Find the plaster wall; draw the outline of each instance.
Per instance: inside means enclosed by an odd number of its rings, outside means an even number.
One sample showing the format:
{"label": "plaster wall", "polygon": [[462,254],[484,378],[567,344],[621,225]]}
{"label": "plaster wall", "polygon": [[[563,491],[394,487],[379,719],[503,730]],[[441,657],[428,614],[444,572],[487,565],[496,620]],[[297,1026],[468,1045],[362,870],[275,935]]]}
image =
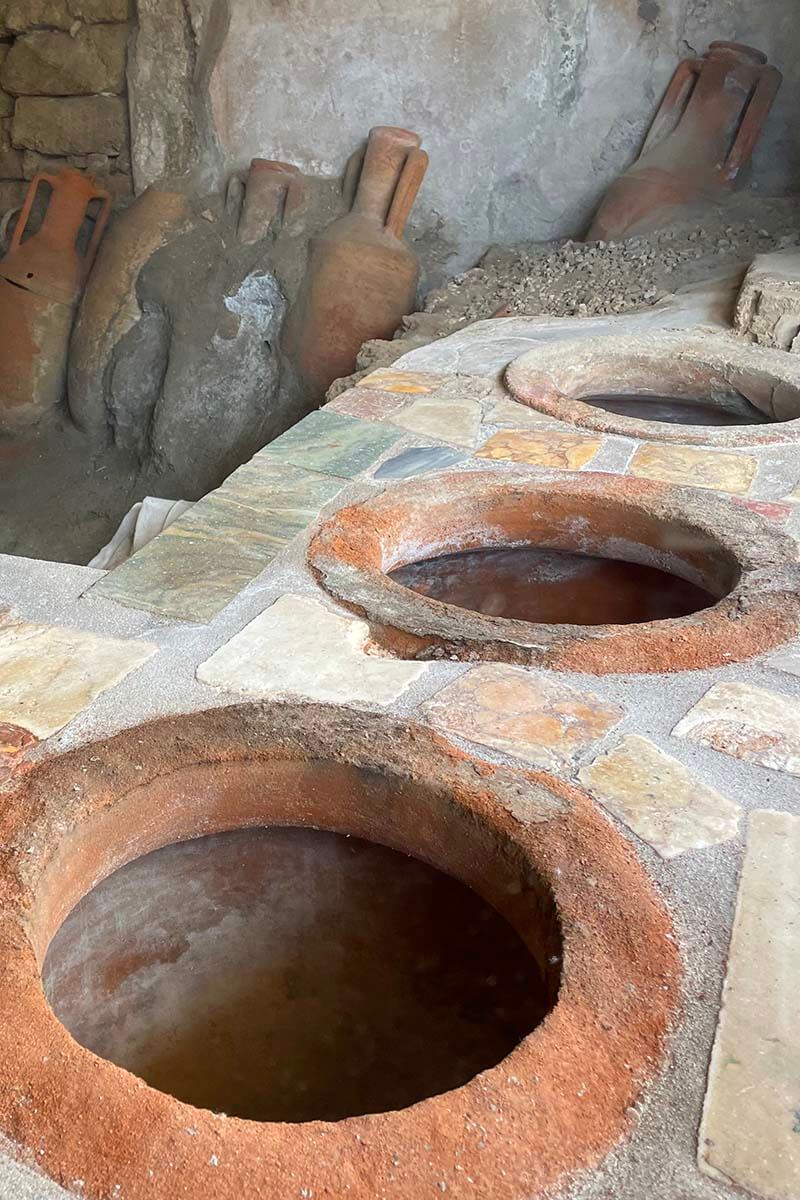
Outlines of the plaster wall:
{"label": "plaster wall", "polygon": [[289,160],[311,173],[336,174],[372,124],[408,125],[422,135],[432,161],[411,231],[429,267],[469,265],[491,243],[557,237],[579,232],[606,185],[634,156],[672,71],[680,57],[704,50],[713,38],[740,39],[762,48],[785,73],[785,85],[757,158],[755,178],[765,193],[783,190],[800,180],[800,133],[793,123],[800,104],[800,29],[793,0],[602,0],[409,0],[400,5],[375,0],[229,0],[230,24],[211,82],[214,119],[227,168],[239,168],[256,155]]}

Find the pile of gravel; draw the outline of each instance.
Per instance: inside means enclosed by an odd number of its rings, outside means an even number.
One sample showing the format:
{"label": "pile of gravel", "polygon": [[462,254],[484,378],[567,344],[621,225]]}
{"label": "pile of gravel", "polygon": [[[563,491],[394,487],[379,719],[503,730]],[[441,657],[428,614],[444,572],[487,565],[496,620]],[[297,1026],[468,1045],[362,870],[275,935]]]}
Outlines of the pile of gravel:
{"label": "pile of gravel", "polygon": [[738,197],[730,205],[656,232],[615,243],[588,243],[574,242],[528,243],[508,248],[491,248],[478,266],[425,297],[424,312],[446,318],[450,329],[497,314],[514,315],[590,316],[622,313],[651,305],[667,294],[723,270],[748,264],[755,255],[800,244],[800,199],[757,200],[753,197]]}

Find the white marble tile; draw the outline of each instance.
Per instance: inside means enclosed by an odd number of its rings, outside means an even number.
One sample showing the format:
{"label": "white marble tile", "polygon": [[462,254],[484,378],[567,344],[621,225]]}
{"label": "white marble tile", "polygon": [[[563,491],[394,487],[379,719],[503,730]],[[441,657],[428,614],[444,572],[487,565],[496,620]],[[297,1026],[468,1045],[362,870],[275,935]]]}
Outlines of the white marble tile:
{"label": "white marble tile", "polygon": [[388,706],[428,669],[427,664],[411,663],[365,654],[369,631],[366,622],[337,614],[312,597],[285,594],[198,668],[197,678],[213,686],[260,697],[290,696],[331,703]]}
{"label": "white marble tile", "polygon": [[581,770],[579,778],[616,817],[629,826],[638,837],[649,844],[664,858],[671,859],[687,851],[707,847],[736,837],[741,810],[739,806],[721,795],[698,778],[686,767],[644,737],[631,735],[623,738],[620,743]]}
{"label": "white marble tile", "polygon": [[796,1200],[800,1195],[800,871],[800,816],[758,810],[750,817],[747,850],[741,881],[718,1030],[713,1052],[699,1144],[700,1168],[718,1179],[767,1200]]}

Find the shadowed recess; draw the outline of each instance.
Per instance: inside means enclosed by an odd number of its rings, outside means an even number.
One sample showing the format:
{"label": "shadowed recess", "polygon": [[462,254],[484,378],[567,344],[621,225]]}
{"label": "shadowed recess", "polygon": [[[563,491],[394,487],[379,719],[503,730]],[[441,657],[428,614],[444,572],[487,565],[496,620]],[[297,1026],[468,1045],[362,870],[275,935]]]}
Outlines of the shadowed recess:
{"label": "shadowed recess", "polygon": [[197,1106],[258,1121],[336,1120],[356,1114],[394,1110],[457,1087],[501,1060],[540,1022],[555,1002],[532,955],[512,927],[469,888],[419,861],[368,841],[310,829],[270,828],[229,832],[164,847],[126,865],[87,894],[66,920],[50,945],[43,972],[47,997],[56,1015],[82,1045],[146,1080],[151,1086]]}
{"label": "shadowed recess", "polygon": [[405,565],[390,572],[391,580],[416,592],[457,607],[499,617],[545,624],[567,623],[581,625],[627,624],[681,617],[715,605],[717,597],[693,583],[649,565],[563,551],[524,547],[475,550],[437,557]]}

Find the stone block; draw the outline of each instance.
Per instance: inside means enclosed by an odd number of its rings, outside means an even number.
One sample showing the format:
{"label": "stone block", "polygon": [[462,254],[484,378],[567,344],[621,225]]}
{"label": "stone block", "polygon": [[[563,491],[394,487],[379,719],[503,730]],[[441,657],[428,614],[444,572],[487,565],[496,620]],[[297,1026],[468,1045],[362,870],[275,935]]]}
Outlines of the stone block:
{"label": "stone block", "polygon": [[[14,107],[14,97],[5,92],[0,87],[0,119],[13,115]],[[0,43],[0,77],[1,77],[4,64],[11,48],[9,44],[5,43]],[[2,20],[2,11],[0,8],[0,23]]]}
{"label": "stone block", "polygon": [[100,185],[111,194],[114,204],[122,204],[133,198],[133,189],[132,178],[128,175],[115,174],[102,177],[99,180]]}
{"label": "stone block", "polygon": [[93,95],[97,93],[122,93],[125,89],[127,25],[82,26],[74,36],[64,32],[44,30],[34,31],[18,38],[11,48],[0,68],[0,86],[7,92],[15,95],[58,96]]}
{"label": "stone block", "polygon": [[104,23],[125,22],[131,17],[130,0],[67,0],[68,6],[73,18],[88,23]]}
{"label": "stone block", "polygon": [[718,1030],[713,1051],[699,1141],[700,1167],[721,1184],[726,1195],[731,1187],[771,1200],[795,1200],[800,1194],[800,1110],[798,1084],[800,1077],[800,925],[798,918],[797,878],[800,855],[800,817],[781,812],[757,811],[750,817],[745,861],[740,886]]}
{"label": "stone block", "polygon": [[[367,622],[335,613],[310,596],[284,595],[197,669],[197,679],[214,686],[256,697],[300,697],[325,703],[362,704],[384,707],[397,700],[414,681],[430,669],[428,665],[380,658],[364,652],[370,637]],[[277,651],[291,645],[291,654]]]}
{"label": "stone block", "polygon": [[8,209],[20,207],[24,200],[27,192],[28,184],[23,181],[14,181],[0,180],[0,214],[5,213]]}
{"label": "stone block", "polygon": [[23,155],[21,151],[12,146],[10,135],[10,131],[6,126],[6,121],[0,125],[0,179],[17,180],[25,178],[23,171]]}
{"label": "stone block", "polygon": [[607,703],[592,693],[579,691],[548,675],[504,665],[487,665],[473,669],[440,692],[425,706],[424,711],[433,726],[444,733],[500,751],[531,765],[559,772],[569,772],[577,757],[618,723],[624,714],[619,706]]}
{"label": "stone block", "polygon": [[9,723],[39,738],[46,738],[63,727],[99,694],[119,682],[157,652],[157,647],[150,643],[102,637],[77,629],[20,623],[0,629],[0,722]]}
{"label": "stone block", "polygon": [[75,19],[66,0],[11,0],[6,7],[2,19],[5,26],[10,32],[20,33],[39,28],[50,28],[68,31],[72,26]]}
{"label": "stone block", "polygon": [[762,345],[800,353],[800,250],[793,249],[758,256],[750,267],[740,293],[735,314],[735,324],[739,333]]}
{"label": "stone block", "polygon": [[750,763],[800,777],[800,702],[788,696],[778,694],[740,682],[715,684],[675,728],[674,735],[684,737]]}
{"label": "stone block", "polygon": [[500,461],[509,461],[566,470],[577,470],[589,463],[602,446],[602,439],[588,437],[577,434],[517,431],[496,434],[487,441],[476,457]]}
{"label": "stone block", "polygon": [[117,96],[92,96],[59,98],[41,97],[22,97],[17,101],[12,128],[12,140],[16,146],[49,154],[87,154],[96,152],[115,155],[126,145],[128,134],[125,102]]}
{"label": "stone block", "polygon": [[652,443],[645,443],[634,454],[629,470],[630,475],[670,483],[743,495],[749,491],[757,472],[758,462],[751,456]]}
{"label": "stone block", "polygon": [[703,848],[732,839],[737,833],[740,814],[739,806],[721,795],[694,775],[691,771],[647,739],[631,734],[609,751],[581,770],[580,779],[616,817],[630,827],[636,835],[655,849],[663,858],[671,859],[689,850]]}
{"label": "stone block", "polygon": [[66,158],[62,156],[43,155],[29,150],[17,151],[22,157],[22,178],[29,181],[39,172],[56,173],[64,169],[69,164]]}

